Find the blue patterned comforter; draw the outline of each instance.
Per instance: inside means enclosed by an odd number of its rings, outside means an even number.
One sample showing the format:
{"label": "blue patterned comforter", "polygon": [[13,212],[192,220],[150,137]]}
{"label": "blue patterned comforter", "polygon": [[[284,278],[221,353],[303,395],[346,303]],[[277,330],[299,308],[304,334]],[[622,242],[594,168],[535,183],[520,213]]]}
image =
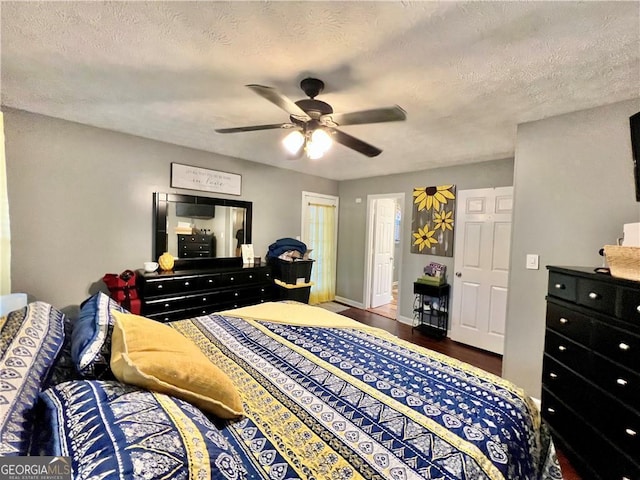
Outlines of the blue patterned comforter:
{"label": "blue patterned comforter", "polygon": [[221,432],[241,456],[249,478],[266,479],[473,479],[562,479],[552,442],[536,408],[523,391],[505,380],[450,358],[403,341],[382,331],[354,328],[312,327],[216,315],[175,322],[173,326],[191,339],[221,368],[231,377],[242,395],[247,415],[240,421],[226,425]]}

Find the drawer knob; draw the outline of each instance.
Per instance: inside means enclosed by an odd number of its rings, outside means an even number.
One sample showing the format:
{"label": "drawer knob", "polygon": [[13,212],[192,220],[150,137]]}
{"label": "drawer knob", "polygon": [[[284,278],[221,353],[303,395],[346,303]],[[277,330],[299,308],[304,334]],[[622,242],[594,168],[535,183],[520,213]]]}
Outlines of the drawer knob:
{"label": "drawer knob", "polygon": [[558,350],[562,351],[566,351],[566,347],[562,345],[561,344],[558,348]]}
{"label": "drawer knob", "polygon": [[561,320],[559,320],[561,324],[566,324],[568,323],[568,319],[567,319],[563,317],[561,318],[559,319]]}
{"label": "drawer knob", "polygon": [[638,312],[639,314],[640,312],[640,306],[639,304],[636,308],[636,309]]}
{"label": "drawer knob", "polygon": [[619,349],[624,351],[628,351],[630,348],[631,347],[627,344],[623,342],[622,341],[619,345]]}
{"label": "drawer knob", "polygon": [[206,314],[206,310],[202,310],[202,314]]}
{"label": "drawer knob", "polygon": [[187,280],[184,284],[184,286],[189,286],[190,284],[189,280],[188,282]]}
{"label": "drawer knob", "polygon": [[555,413],[555,409],[551,408],[547,408],[547,412],[551,414],[554,414]]}
{"label": "drawer knob", "polygon": [[208,283],[213,283],[213,281],[214,280],[210,279],[209,278]]}
{"label": "drawer knob", "polygon": [[233,281],[234,281],[234,277],[230,277],[230,280]]}
{"label": "drawer knob", "polygon": [[598,293],[594,292],[590,292],[589,294],[589,298],[593,300],[600,298],[600,295]]}
{"label": "drawer knob", "polygon": [[203,302],[207,301],[207,299],[208,298],[204,297],[202,299]]}
{"label": "drawer knob", "polygon": [[626,433],[630,436],[636,436],[637,432],[635,430],[628,428],[626,430],[625,428],[625,433]]}
{"label": "drawer knob", "polygon": [[622,386],[626,386],[628,383],[625,379],[619,378],[616,381],[617,384]]}
{"label": "drawer knob", "polygon": [[551,377],[549,378],[555,379],[559,376],[558,375],[552,372],[551,372],[549,376]]}
{"label": "drawer knob", "polygon": [[561,289],[559,290],[565,289],[565,285],[560,283],[556,283],[555,286],[556,289]]}
{"label": "drawer knob", "polygon": [[161,284],[159,285],[157,285],[158,290],[159,289],[162,289],[163,287],[163,285]]}
{"label": "drawer knob", "polygon": [[165,303],[164,306],[166,308],[167,308],[171,305],[169,303]]}
{"label": "drawer knob", "polygon": [[235,296],[237,297],[238,296],[238,292],[235,292],[234,295]]}

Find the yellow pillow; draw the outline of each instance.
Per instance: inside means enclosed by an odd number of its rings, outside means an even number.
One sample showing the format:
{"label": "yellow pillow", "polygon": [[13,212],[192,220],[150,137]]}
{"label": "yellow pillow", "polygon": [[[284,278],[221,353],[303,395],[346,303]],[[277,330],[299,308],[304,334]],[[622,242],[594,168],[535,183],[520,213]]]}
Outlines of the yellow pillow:
{"label": "yellow pillow", "polygon": [[230,378],[214,364],[207,357],[194,343],[172,328],[159,322],[131,314],[125,314],[112,310],[112,315],[116,318],[112,336],[111,369],[119,381],[177,397],[189,402],[224,419],[235,418],[244,414],[240,396]]}

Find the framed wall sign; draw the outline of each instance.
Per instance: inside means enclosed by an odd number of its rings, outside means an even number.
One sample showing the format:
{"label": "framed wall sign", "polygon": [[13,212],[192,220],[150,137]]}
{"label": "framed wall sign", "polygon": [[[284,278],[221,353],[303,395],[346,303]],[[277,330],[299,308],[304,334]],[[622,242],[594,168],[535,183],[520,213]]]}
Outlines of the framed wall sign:
{"label": "framed wall sign", "polygon": [[171,163],[171,181],[170,186],[176,188],[180,188],[235,195],[241,195],[241,175],[198,167],[185,165],[176,163]]}

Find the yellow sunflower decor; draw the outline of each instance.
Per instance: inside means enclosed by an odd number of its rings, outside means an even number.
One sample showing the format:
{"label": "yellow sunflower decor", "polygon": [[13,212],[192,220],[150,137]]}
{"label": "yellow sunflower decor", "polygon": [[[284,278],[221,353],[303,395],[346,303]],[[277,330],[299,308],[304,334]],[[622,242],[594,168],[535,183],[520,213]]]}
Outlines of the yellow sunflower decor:
{"label": "yellow sunflower decor", "polygon": [[414,188],[413,195],[415,208],[413,212],[412,225],[412,238],[411,253],[417,253],[444,256],[453,256],[453,242],[455,198],[455,185],[439,185],[441,186],[421,187]]}

